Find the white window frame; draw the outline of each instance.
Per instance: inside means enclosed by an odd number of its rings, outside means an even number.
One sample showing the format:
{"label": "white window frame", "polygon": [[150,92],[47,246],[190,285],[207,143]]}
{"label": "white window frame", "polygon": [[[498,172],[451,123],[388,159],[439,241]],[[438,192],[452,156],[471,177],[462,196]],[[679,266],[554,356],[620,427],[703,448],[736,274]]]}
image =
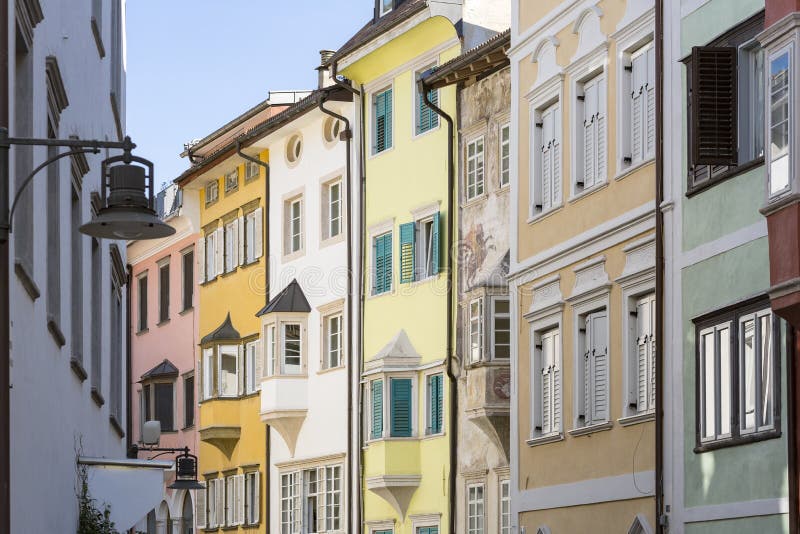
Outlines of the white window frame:
{"label": "white window frame", "polygon": [[[323,183],[324,192],[322,196],[324,204],[321,211],[324,215],[323,224],[323,240],[334,239],[341,237],[344,232],[344,218],[343,209],[344,205],[343,192],[343,183],[342,178],[338,178]],[[338,196],[334,198],[333,193],[333,187],[338,187]],[[334,204],[338,209],[338,216],[333,218]],[[334,222],[338,223],[338,230],[334,234]]]}
{"label": "white window frame", "polygon": [[[344,502],[343,482],[343,474],[344,470],[342,464],[324,465],[325,480],[324,487],[324,520],[326,532],[337,532],[342,530]],[[332,512],[335,506],[338,506],[338,512],[335,517]],[[329,477],[329,473],[335,474]],[[338,472],[338,477],[335,476]]]}
{"label": "white window frame", "polygon": [[[323,317],[323,357],[322,368],[327,370],[337,368],[344,366],[344,342],[343,338],[344,332],[343,317],[343,312],[339,311],[327,315]],[[331,351],[331,339],[333,331],[331,328],[331,324],[335,319],[338,323],[338,346],[335,351]],[[333,352],[337,352],[337,362],[333,366],[331,357]]]}
{"label": "white window frame", "polygon": [[206,184],[205,189],[205,205],[207,206],[216,202],[219,200],[219,185],[218,180],[214,180]]}
{"label": "white window frame", "polygon": [[[436,370],[425,373],[423,377],[425,386],[424,396],[425,394],[425,436],[439,436],[444,435],[446,419],[444,413],[447,409],[445,402],[446,402],[445,389],[445,374],[440,370]],[[430,390],[430,378],[436,375],[441,375],[442,379],[442,420],[440,432],[435,433],[431,433],[432,414]]]}
{"label": "white window frame", "polygon": [[[305,249],[305,237],[304,196],[301,194],[287,198],[284,202],[284,257],[291,257],[302,254]],[[294,214],[294,206],[298,206],[298,214]],[[294,242],[296,236],[298,242],[296,249]]]}
{"label": "white window frame", "polygon": [[498,491],[499,497],[499,534],[511,534],[511,494],[510,479],[503,479],[499,481]]}
{"label": "white window frame", "polygon": [[255,245],[256,239],[261,239],[261,232],[256,230],[256,210],[254,210],[244,215],[245,264],[249,264],[256,261],[255,254]]}
{"label": "white window frame", "polygon": [[[485,137],[481,135],[467,142],[465,148],[465,198],[466,202],[470,202],[482,197],[486,194],[486,182],[485,178],[486,174],[485,155],[486,151],[485,142]],[[474,147],[474,153],[470,154],[471,147]],[[474,168],[471,171],[469,166],[474,164]]]}
{"label": "white window frame", "polygon": [[469,301],[467,312],[468,325],[467,332],[467,343],[469,358],[469,363],[473,364],[484,361],[485,348],[484,345],[484,297],[478,297]]}
{"label": "white window frame", "polygon": [[203,261],[205,261],[205,280],[210,281],[216,278],[219,273],[216,272],[217,240],[218,235],[216,230],[205,233],[205,257]]}
{"label": "white window frame", "polygon": [[215,349],[211,347],[202,349],[202,357],[203,361],[202,368],[202,378],[203,382],[201,385],[202,399],[209,399],[215,397],[215,379],[214,381],[215,370],[214,359]]}
{"label": "white window frame", "polygon": [[254,340],[246,343],[244,348],[245,354],[245,394],[251,394],[260,391],[261,387],[260,381],[261,377],[257,372],[259,354],[260,350],[260,340]]}
{"label": "white window frame", "polygon": [[[531,179],[531,199],[529,215],[531,219],[542,216],[561,207],[563,200],[563,160],[564,156],[562,148],[563,140],[562,121],[563,117],[562,98],[560,93],[542,102],[531,105],[530,117],[531,121],[531,167],[530,171]],[[546,134],[545,130],[547,115],[552,117],[552,138],[547,145],[558,146],[559,150],[553,152],[551,164],[552,183],[548,184],[548,194],[544,190],[545,182],[543,174],[544,156],[542,150]],[[553,169],[554,164],[558,164],[558,174]],[[549,203],[544,202],[546,196]]]}
{"label": "white window frame", "polygon": [[[738,337],[736,341],[738,349],[739,367],[739,407],[739,432],[741,436],[768,431],[775,429],[774,412],[774,406],[777,401],[775,394],[775,382],[777,378],[774,373],[775,367],[776,346],[780,347],[780,341],[774,338],[773,315],[771,309],[767,308],[738,316]],[[763,318],[767,318],[767,336],[771,343],[770,345],[771,353],[768,357],[768,371],[771,382],[771,407],[768,413],[771,422],[765,423],[759,420],[764,416],[763,400],[760,393],[762,387],[760,381],[763,377],[764,355],[756,352],[754,362],[754,376],[753,387],[757,389],[754,399],[756,420],[754,426],[747,426],[746,412],[747,408],[747,383],[744,344],[744,332],[743,323],[753,320],[756,327],[754,335],[754,347],[760,346],[758,342],[764,337],[763,327],[757,324]]]}
{"label": "white window frame", "polygon": [[[575,96],[571,140],[575,149],[570,151],[571,163],[571,197],[575,198],[598,188],[607,183],[608,169],[608,125],[607,94],[607,78],[604,67],[599,67],[581,74],[576,74],[576,81],[571,85]],[[595,104],[596,111],[589,119],[592,125],[594,138],[593,143],[594,154],[590,155],[593,172],[591,183],[586,183],[585,167],[587,159],[585,152],[586,120],[586,112],[588,104],[586,98],[587,92],[590,88],[596,90],[597,96]]]}
{"label": "white window frame", "polygon": [[[303,375],[305,357],[304,352],[304,341],[305,327],[302,321],[298,320],[291,320],[280,322],[280,365],[279,374],[283,376],[292,375]],[[287,356],[286,349],[286,344],[287,340],[286,335],[286,328],[291,326],[297,326],[299,330],[298,336],[299,352],[299,363],[290,365],[286,361]]]}
{"label": "white window frame", "polygon": [[[240,379],[239,374],[241,372],[240,359],[241,345],[225,344],[227,345],[218,345],[216,348],[217,393],[217,397],[222,398],[229,398],[238,397],[239,393],[239,383]],[[236,364],[236,383],[233,392],[223,392],[222,362],[223,358],[223,353],[227,356],[234,356]]]}
{"label": "white window frame", "polygon": [[[700,421],[700,442],[705,443],[717,441],[731,437],[732,424],[730,414],[726,421],[722,414],[722,385],[717,382],[716,376],[722,376],[722,356],[720,352],[719,338],[720,332],[727,330],[728,339],[730,347],[730,339],[734,334],[732,321],[723,321],[715,325],[702,329],[699,333],[699,355],[700,361],[699,368],[700,372],[696,379],[700,385],[698,398]],[[715,427],[711,434],[707,434],[705,419],[707,406],[705,397],[708,386],[706,379],[706,362],[709,357],[705,349],[704,338],[709,335],[714,336],[714,368],[715,378],[712,383],[714,387],[714,407]],[[728,355],[728,363],[729,379],[728,386],[730,390],[728,410],[729,414],[737,409],[733,404],[733,360],[736,356],[730,351]],[[724,431],[726,423],[728,432]]]}
{"label": "white window frame", "polygon": [[[765,106],[767,110],[765,114],[767,138],[765,142],[767,158],[768,185],[767,189],[768,199],[771,200],[784,195],[791,191],[794,179],[794,143],[796,118],[794,114],[796,109],[794,99],[797,92],[794,59],[795,52],[793,43],[789,43],[769,54],[768,59],[765,63],[765,73],[767,80],[765,95]],[[773,62],[785,55],[787,56],[787,81],[788,85],[787,106],[787,138],[786,155],[773,160],[772,139],[772,131],[774,126],[772,122],[772,82],[771,72]],[[776,173],[777,163],[784,157],[786,161],[785,170],[786,176],[785,185],[777,187],[781,184],[773,184],[773,177]]]}
{"label": "white window frame", "polygon": [[[564,422],[563,417],[563,390],[564,386],[563,369],[563,343],[562,306],[559,305],[556,311],[533,320],[530,325],[530,359],[531,363],[530,372],[531,393],[530,420],[530,434],[526,444],[531,446],[563,439]],[[543,391],[541,381],[541,372],[543,353],[543,337],[558,335],[555,344],[554,365],[560,373],[558,386],[554,388],[554,394],[558,394],[561,401],[559,410],[554,410],[553,416],[558,416],[558,422],[549,432],[545,432],[544,428],[537,429],[537,424],[541,418]]]}
{"label": "white window frame", "polygon": [[[768,108],[767,90],[768,84],[764,83],[768,61],[767,54],[755,38],[740,45],[737,52],[737,62],[739,66],[739,72],[737,76],[738,96],[739,105],[737,121],[738,125],[737,137],[738,141],[738,155],[739,163],[744,163],[766,156],[767,138],[766,134],[767,128],[765,112]],[[752,142],[753,133],[761,133],[761,149],[758,153]],[[754,58],[754,51],[760,51],[762,62],[760,76],[756,69]],[[756,104],[755,91],[762,91],[762,106],[759,110]],[[756,119],[757,114],[762,114],[760,124]],[[746,106],[746,110],[742,110],[742,106]]]}
{"label": "white window frame", "polygon": [[[490,322],[490,351],[492,360],[506,361],[510,361],[511,347],[511,300],[509,295],[497,295],[490,298],[491,308],[489,320]],[[496,324],[496,319],[507,319],[509,320],[509,327],[508,332],[509,338],[508,347],[509,355],[506,357],[498,357],[496,349],[498,344],[496,337],[498,331]],[[507,301],[509,309],[507,313],[503,313],[497,312],[497,305],[498,301]]]}
{"label": "white window frame", "polygon": [[225,174],[224,179],[224,185],[225,193],[228,194],[236,191],[239,187],[239,170],[238,166],[231,171]]}
{"label": "white window frame", "polygon": [[238,265],[238,223],[236,218],[224,225],[224,272],[229,273],[235,271]]}
{"label": "white window frame", "polygon": [[390,4],[390,5],[387,9],[385,5],[386,0],[378,0],[379,4],[379,16],[383,16],[387,14],[393,10],[393,0],[388,0]]}
{"label": "white window frame", "polygon": [[432,250],[433,226],[434,228],[433,217],[440,215],[437,211],[436,214],[421,218],[415,221],[415,236],[414,281],[417,282],[425,280],[434,276],[432,266],[433,255],[438,252]]}
{"label": "white window frame", "polygon": [[466,489],[467,499],[466,530],[467,534],[485,534],[486,515],[485,504],[485,484],[481,482],[469,484]]}
{"label": "white window frame", "polygon": [[[279,526],[281,534],[294,534],[298,532],[297,528],[301,523],[301,488],[302,482],[298,480],[301,476],[300,471],[292,471],[280,474],[279,493]],[[284,517],[288,517],[288,521],[284,521]]]}
{"label": "white window frame", "polygon": [[[244,485],[245,515],[243,524],[248,525],[258,525],[260,521],[260,472],[256,470],[254,471],[246,471],[244,474]],[[255,501],[255,506],[252,505]]]}
{"label": "white window frame", "polygon": [[276,375],[278,350],[278,323],[269,323],[264,326],[264,364],[266,367],[266,376],[272,376]]}
{"label": "white window frame", "polygon": [[[510,185],[511,165],[511,139],[510,122],[507,122],[500,126],[499,135],[499,156],[498,160],[499,164],[499,179],[498,181],[500,190]],[[508,154],[504,155],[504,148],[508,148]]]}
{"label": "white window frame", "polygon": [[[610,415],[611,406],[609,401],[610,393],[610,362],[612,358],[610,339],[610,317],[608,303],[606,298],[599,303],[594,301],[573,307],[575,318],[574,330],[577,335],[575,341],[575,355],[574,392],[573,406],[584,405],[584,413],[587,417],[583,420],[580,419],[579,410],[574,410],[573,428],[589,428],[607,423],[611,420]],[[605,371],[601,375],[605,382],[605,417],[597,419],[591,414],[591,420],[588,416],[593,407],[585,406],[585,399],[587,395],[593,399],[597,377],[590,362],[590,368],[591,376],[587,379],[585,375],[585,367],[587,355],[590,329],[586,322],[600,315],[605,316],[605,328],[603,334],[606,341]],[[588,383],[591,389],[591,394],[584,391]]]}
{"label": "white window frame", "polygon": [[249,160],[245,162],[245,182],[248,182],[252,180],[257,179],[260,175],[260,164],[259,164]]}

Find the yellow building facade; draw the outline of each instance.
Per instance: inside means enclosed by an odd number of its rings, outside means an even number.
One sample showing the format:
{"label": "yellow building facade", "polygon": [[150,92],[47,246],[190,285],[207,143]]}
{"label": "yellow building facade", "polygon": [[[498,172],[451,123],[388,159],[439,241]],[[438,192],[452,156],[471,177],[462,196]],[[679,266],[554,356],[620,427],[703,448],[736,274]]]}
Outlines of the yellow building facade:
{"label": "yellow building facade", "polygon": [[[176,180],[181,186],[184,195],[197,195],[200,208],[201,235],[196,250],[200,308],[196,376],[199,403],[198,430],[200,440],[198,473],[205,490],[198,491],[196,498],[197,528],[204,531],[268,532],[265,501],[267,449],[266,430],[260,418],[260,391],[263,369],[259,319],[255,314],[264,306],[268,250],[265,245],[267,186],[266,170],[263,165],[243,158],[233,150],[219,150],[219,146],[229,145],[243,123],[262,121],[281,109],[267,106],[255,116],[238,118],[221,131],[203,140],[204,146],[188,154],[195,164]],[[268,151],[264,150],[257,157],[265,164],[268,160]]]}
{"label": "yellow building facade", "polygon": [[550,1],[532,2],[512,1],[511,67],[512,73],[512,217],[510,273],[513,314],[511,449],[512,522],[523,532],[654,532],[655,523],[655,277],[655,82],[654,15],[652,3],[599,1],[596,5]]}
{"label": "yellow building facade", "polygon": [[[447,282],[449,265],[448,213],[448,125],[423,102],[416,82],[425,71],[460,54],[460,43],[451,19],[432,13],[426,2],[408,1],[401,3],[383,2],[377,9],[377,16],[336,53],[333,60],[338,72],[360,89],[364,105],[364,162],[363,285],[364,298],[360,376],[362,390],[361,533],[433,534],[448,530],[450,502],[450,380],[447,374],[449,318]],[[429,95],[451,118],[456,116],[455,89],[448,86]]]}

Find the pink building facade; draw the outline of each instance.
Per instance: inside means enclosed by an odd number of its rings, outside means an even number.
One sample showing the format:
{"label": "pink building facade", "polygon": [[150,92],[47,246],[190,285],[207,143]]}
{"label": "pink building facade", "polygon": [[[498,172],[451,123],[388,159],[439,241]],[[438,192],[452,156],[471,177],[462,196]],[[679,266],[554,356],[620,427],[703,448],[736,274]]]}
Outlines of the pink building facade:
{"label": "pink building facade", "polygon": [[[144,421],[157,420],[161,423],[160,447],[189,447],[195,455],[198,451],[195,365],[198,340],[198,324],[197,259],[195,249],[199,228],[199,208],[190,200],[185,204],[176,186],[172,185],[160,193],[157,199],[157,207],[163,219],[176,229],[176,234],[164,239],[149,241],[131,241],[128,245],[128,258],[131,270],[130,334],[131,338],[131,362],[130,387],[132,415],[132,441],[140,446]],[[174,481],[174,471],[164,485],[163,501],[134,530],[155,534],[171,532],[177,534],[195,534],[193,496],[187,491],[166,489]],[[148,453],[141,451],[138,456],[143,459]]]}

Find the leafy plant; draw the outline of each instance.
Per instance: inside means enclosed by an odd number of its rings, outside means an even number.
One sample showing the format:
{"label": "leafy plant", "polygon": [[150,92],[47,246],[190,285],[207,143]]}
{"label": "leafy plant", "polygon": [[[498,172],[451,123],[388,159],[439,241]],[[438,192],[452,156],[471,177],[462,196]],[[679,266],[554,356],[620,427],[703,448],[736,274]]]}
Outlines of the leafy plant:
{"label": "leafy plant", "polygon": [[[79,518],[77,534],[120,534],[110,517],[111,509],[107,503],[103,503],[102,510],[98,509],[98,504],[96,500],[91,497],[88,486],[87,466],[78,464],[77,471],[79,488],[77,493],[79,508]],[[79,456],[82,449],[82,440],[79,438],[76,444],[76,455]]]}

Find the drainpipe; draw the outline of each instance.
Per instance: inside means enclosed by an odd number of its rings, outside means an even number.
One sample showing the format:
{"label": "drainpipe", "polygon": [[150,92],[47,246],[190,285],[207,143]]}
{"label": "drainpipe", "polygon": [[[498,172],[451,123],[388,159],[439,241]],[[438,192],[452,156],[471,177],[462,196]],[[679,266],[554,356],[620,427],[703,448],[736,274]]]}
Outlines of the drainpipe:
{"label": "drainpipe", "polygon": [[[358,221],[358,229],[359,233],[358,248],[360,274],[358,288],[359,315],[358,328],[358,368],[360,377],[364,343],[364,309],[365,297],[363,289],[365,282],[365,249],[363,236],[365,235],[365,205],[366,179],[364,167],[365,155],[365,103],[362,96],[364,92],[362,85],[360,90],[356,89],[344,80],[339,80],[337,74],[338,63],[334,62],[330,65],[332,79],[336,85],[350,92],[360,100],[360,129],[359,152],[360,189]],[[363,419],[362,415],[363,403],[363,389],[359,385],[358,390],[359,400],[357,404],[358,416],[356,423],[358,431],[356,443],[351,443],[351,450],[348,450],[348,464],[356,457],[353,451],[358,451],[358,463],[355,467],[358,471],[358,486],[353,493],[350,481],[353,477],[353,469],[348,474],[348,486],[351,490],[350,501],[355,497],[356,502],[351,505],[356,517],[353,521],[357,528],[350,531],[361,531],[361,525],[363,514],[362,482],[363,470],[363,429],[360,423]],[[351,163],[350,149],[352,137],[352,130],[347,138],[348,146],[347,162],[348,166],[348,219],[351,220],[351,191],[350,187]],[[350,246],[348,244],[348,285],[352,278]],[[351,336],[352,323],[348,323],[348,336]],[[353,232],[348,227],[348,240]],[[351,419],[349,415],[348,429],[350,429]],[[352,387],[352,379],[350,379],[348,388]],[[350,394],[347,403],[352,403]],[[350,130],[348,121],[346,131]],[[350,433],[347,440],[352,440]],[[347,296],[353,296],[351,291]],[[348,520],[352,519],[352,514]]]}
{"label": "drainpipe", "polygon": [[656,340],[655,358],[656,375],[655,462],[655,482],[656,534],[663,534],[667,529],[667,516],[664,512],[664,489],[663,478],[664,474],[663,449],[664,401],[663,386],[664,360],[663,356],[664,308],[664,254],[663,217],[661,206],[663,199],[663,77],[664,58],[663,35],[664,22],[663,18],[664,4],[663,0],[655,0],[656,103],[656,154],[655,229],[656,263],[655,267],[656,283],[656,312],[655,331]]}
{"label": "drainpipe", "polygon": [[[328,92],[324,93],[319,102],[318,106],[320,111],[344,123],[345,127],[342,135],[346,142],[346,188],[347,234],[346,246],[347,252],[347,293],[348,297],[347,316],[347,348],[352,347],[352,331],[350,327],[353,323],[352,302],[350,298],[353,289],[352,278],[352,232],[351,215],[352,211],[351,192],[351,152],[352,133],[349,119],[325,108],[324,104],[329,96]],[[352,518],[353,507],[352,500],[352,485],[353,457],[352,452],[355,448],[352,443],[353,423],[352,411],[353,407],[353,365],[351,352],[347,367],[348,384],[347,389],[347,441],[348,445],[347,464],[348,473],[346,487],[347,487],[348,525]]]}
{"label": "drainpipe", "polygon": [[[132,321],[132,301],[131,297],[132,279],[132,265],[127,263],[126,318],[126,382],[125,386],[126,410],[126,451],[132,451],[133,440],[132,435],[132,390],[131,386],[132,382],[131,378],[132,370],[132,339],[131,335]],[[131,456],[129,452],[129,457],[135,458],[136,455]]]}
{"label": "drainpipe", "polygon": [[[265,169],[265,198],[264,203],[265,209],[263,229],[264,233],[265,285],[265,305],[269,302],[270,296],[269,266],[270,258],[270,205],[271,201],[270,196],[270,168],[269,163],[262,161],[258,158],[246,154],[242,152],[240,139],[236,138],[236,153],[241,157],[247,161],[257,164]],[[271,426],[266,423],[265,436],[265,504],[266,508],[265,519],[268,531],[271,518],[271,479],[270,475],[271,467]]]}
{"label": "drainpipe", "polygon": [[[0,240],[0,533],[10,533],[11,516],[10,497],[10,437],[11,433],[10,404],[10,305],[9,240]],[[9,4],[8,0],[0,0],[0,73],[0,128],[9,129],[9,86],[8,82],[10,66],[9,49]],[[0,187],[0,218],[6,221],[9,208],[9,183],[7,179]],[[0,152],[0,165],[4,166],[8,164],[9,149],[5,149]]]}
{"label": "drainpipe", "polygon": [[447,206],[447,251],[448,249],[446,331],[447,335],[446,350],[446,370],[449,381],[450,410],[449,417],[450,428],[449,437],[450,468],[449,473],[449,509],[448,520],[450,533],[455,534],[456,489],[458,400],[457,381],[452,369],[453,351],[453,283],[455,260],[453,237],[454,233],[454,193],[455,189],[454,148],[454,121],[449,115],[430,101],[429,96],[429,90],[422,79],[417,84],[418,90],[423,96],[426,105],[447,122],[448,141],[447,156],[448,193]]}

